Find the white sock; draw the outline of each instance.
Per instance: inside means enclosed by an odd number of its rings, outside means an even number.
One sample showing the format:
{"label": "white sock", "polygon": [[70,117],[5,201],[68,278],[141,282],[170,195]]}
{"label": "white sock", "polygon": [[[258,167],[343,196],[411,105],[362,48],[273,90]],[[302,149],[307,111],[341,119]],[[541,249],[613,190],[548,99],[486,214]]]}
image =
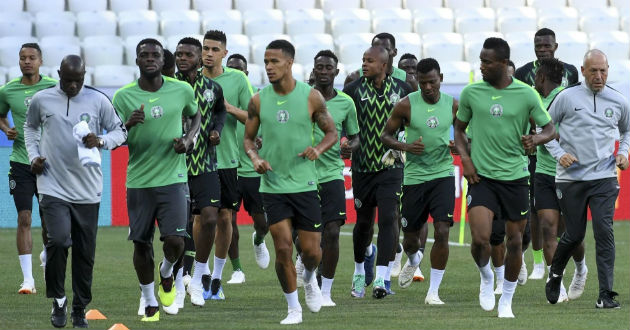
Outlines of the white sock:
{"label": "white sock", "polygon": [[305,267],[303,277],[304,283],[306,284],[311,282],[315,273],[315,269],[311,270],[310,270]]}
{"label": "white sock", "polygon": [[173,267],[174,263],[169,262],[166,258],[167,257],[164,257],[160,269],[160,273],[163,278],[167,278],[171,276],[172,275]]}
{"label": "white sock", "polygon": [[43,257],[43,262],[45,265],[47,258],[47,256],[46,247],[43,243],[43,248],[41,256]]}
{"label": "white sock", "polygon": [[495,267],[496,279],[497,281],[502,280],[504,279],[505,269],[505,265],[503,265],[499,267]]}
{"label": "white sock", "polygon": [[34,284],[34,279],[32,273],[32,254],[26,254],[22,255],[18,255],[21,268],[23,275],[24,282],[28,282]]}
{"label": "white sock", "polygon": [[155,307],[159,306],[154,293],[154,282],[151,282],[151,283],[143,285],[144,284],[140,284],[142,295],[145,299],[146,303],[146,306],[151,306]]}
{"label": "white sock", "polygon": [[478,267],[482,278],[485,280],[493,279],[494,275],[492,271],[490,266],[490,262],[489,262],[484,266]]}
{"label": "white sock", "polygon": [[419,253],[419,250],[418,252],[411,254],[407,254],[409,262],[410,265],[415,266],[419,265],[421,260]]}
{"label": "white sock", "polygon": [[443,276],[445,270],[442,270],[431,268],[430,282],[430,286],[428,292],[431,292],[438,293],[438,292]]}
{"label": "white sock", "polygon": [[584,258],[580,261],[579,262],[574,260],[575,265],[577,273],[582,274],[586,271],[586,265],[585,258]]}
{"label": "white sock", "polygon": [[301,311],[301,307],[299,302],[297,289],[294,291],[290,293],[284,293],[286,299],[288,304],[288,307],[292,309],[297,309]]}
{"label": "white sock", "polygon": [[372,244],[370,243],[366,249],[365,254],[366,257],[368,257],[372,255],[373,251]]}
{"label": "white sock", "polygon": [[322,295],[330,297],[331,295],[331,290],[334,279],[330,279],[323,276],[322,277],[322,284],[321,289]]}
{"label": "white sock", "polygon": [[517,281],[512,282],[507,280],[504,280],[503,288],[503,292],[501,297],[500,300],[502,300],[507,303],[511,304],[517,283]]}
{"label": "white sock", "polygon": [[359,263],[355,262],[355,268],[354,275],[365,275],[364,262]]}
{"label": "white sock", "polygon": [[388,264],[386,273],[384,278],[386,281],[390,281],[391,279],[391,271],[393,267],[394,261],[390,261]]}
{"label": "white sock", "polygon": [[226,262],[226,259],[222,259],[215,256],[214,259],[214,268],[212,274],[212,279],[219,279],[219,281],[222,277],[222,273],[224,266]]}
{"label": "white sock", "polygon": [[302,260],[300,254],[297,254],[296,260],[296,264],[298,263],[302,263]]}
{"label": "white sock", "polygon": [[202,276],[206,274],[203,272],[207,269],[209,274],[209,272],[207,263],[201,263],[197,261],[195,261],[194,272],[193,270],[192,280],[190,281],[194,281],[196,283],[201,283],[202,277]]}
{"label": "white sock", "polygon": [[183,267],[178,270],[178,271],[175,278],[175,287],[178,292],[185,292],[185,286],[183,280]]}
{"label": "white sock", "polygon": [[376,278],[381,278],[385,279],[386,274],[388,266],[383,266],[377,265],[376,268]]}
{"label": "white sock", "polygon": [[551,265],[548,265],[547,267],[547,271],[550,275],[550,271]]}
{"label": "white sock", "polygon": [[54,298],[56,299],[57,303],[59,306],[63,306],[63,304],[64,304],[66,300],[66,296],[65,296],[61,298]]}
{"label": "white sock", "polygon": [[423,252],[419,250],[418,253],[419,259],[418,264],[419,266],[422,261],[423,257]]}

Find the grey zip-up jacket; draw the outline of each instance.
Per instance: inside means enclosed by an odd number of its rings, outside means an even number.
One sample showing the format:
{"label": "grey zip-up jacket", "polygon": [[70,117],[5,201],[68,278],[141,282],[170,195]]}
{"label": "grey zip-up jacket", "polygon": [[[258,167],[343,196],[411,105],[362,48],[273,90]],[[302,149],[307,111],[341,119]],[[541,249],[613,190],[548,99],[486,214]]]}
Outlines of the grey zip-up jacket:
{"label": "grey zip-up jacket", "polygon": [[[69,98],[60,88],[58,83],[56,86],[43,90],[34,95],[26,115],[26,120],[24,126],[25,142],[30,162],[39,157],[45,157],[45,171],[37,177],[38,193],[53,196],[68,202],[83,204],[99,203],[101,199],[102,187],[102,173],[100,167],[86,167],[82,166],[78,156],[77,142],[73,135],[73,127],[80,121],[87,121],[90,131],[103,139],[104,143],[103,149],[113,149],[126,141],[127,133],[123,124],[106,95],[92,87],[84,86],[76,96]],[[102,135],[104,129],[108,133]]]}
{"label": "grey zip-up jacket", "polygon": [[558,161],[565,153],[569,153],[577,158],[577,162],[566,168],[557,163],[556,168],[556,182],[579,181],[595,180],[617,176],[614,152],[616,140],[619,136],[619,146],[618,153],[628,157],[630,142],[630,117],[628,100],[620,93],[607,85],[599,92],[595,94],[583,83],[579,83],[560,92],[552,102],[548,110],[553,122],[558,125],[559,141],[552,140],[545,145],[553,157]]}

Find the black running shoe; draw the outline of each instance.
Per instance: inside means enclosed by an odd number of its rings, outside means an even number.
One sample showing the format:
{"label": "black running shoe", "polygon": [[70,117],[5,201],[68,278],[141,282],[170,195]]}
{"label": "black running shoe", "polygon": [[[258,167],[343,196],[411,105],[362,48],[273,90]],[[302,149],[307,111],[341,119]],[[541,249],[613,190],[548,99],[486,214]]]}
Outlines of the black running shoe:
{"label": "black running shoe", "polygon": [[616,296],[618,296],[618,293],[613,291],[607,291],[605,292],[600,294],[600,295],[596,303],[596,308],[609,309],[618,309],[620,308],[620,304],[615,299]]}
{"label": "black running shoe", "polygon": [[552,304],[556,304],[559,298],[562,278],[564,276],[555,274],[550,271],[547,281],[545,289],[547,301]]}
{"label": "black running shoe", "polygon": [[67,298],[63,305],[59,306],[57,302],[57,299],[53,299],[51,317],[51,323],[54,327],[58,328],[62,328],[66,326],[67,320]]}
{"label": "black running shoe", "polygon": [[71,318],[73,326],[73,328],[88,328],[88,322],[85,315],[85,310],[82,308],[73,308],[72,312],[71,313]]}

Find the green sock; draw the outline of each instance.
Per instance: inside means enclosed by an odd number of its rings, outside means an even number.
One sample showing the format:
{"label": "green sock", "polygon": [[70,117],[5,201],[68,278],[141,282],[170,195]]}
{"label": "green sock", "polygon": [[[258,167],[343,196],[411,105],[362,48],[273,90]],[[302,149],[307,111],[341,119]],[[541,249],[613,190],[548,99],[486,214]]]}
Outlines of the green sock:
{"label": "green sock", "polygon": [[230,260],[232,264],[233,270],[233,271],[242,270],[242,267],[240,262],[240,258],[235,258]]}
{"label": "green sock", "polygon": [[532,249],[532,253],[534,261],[535,264],[539,264],[543,263],[543,249],[537,250]]}
{"label": "green sock", "polygon": [[255,245],[259,245],[264,242],[264,236],[262,237],[258,237],[257,233],[254,237],[254,243]]}

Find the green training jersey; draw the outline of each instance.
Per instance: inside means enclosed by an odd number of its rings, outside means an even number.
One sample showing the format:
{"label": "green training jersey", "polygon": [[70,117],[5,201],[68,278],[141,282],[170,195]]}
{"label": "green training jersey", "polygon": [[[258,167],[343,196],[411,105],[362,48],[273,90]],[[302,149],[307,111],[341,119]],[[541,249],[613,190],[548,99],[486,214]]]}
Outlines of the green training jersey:
{"label": "green training jersey", "polygon": [[313,145],[313,132],[314,126],[308,108],[308,97],[312,87],[304,83],[296,80],[296,86],[288,95],[277,95],[270,84],[260,91],[260,127],[262,131],[263,146],[259,152],[261,158],[269,162],[273,170],[267,172],[261,177],[260,192],[281,194],[294,193],[317,190],[317,174],[314,161],[297,155],[302,152],[308,147]]}
{"label": "green training jersey", "polygon": [[453,121],[453,97],[440,92],[440,98],[436,104],[429,104],[424,101],[419,90],[408,95],[411,106],[409,125],[405,129],[405,135],[407,143],[412,143],[421,137],[425,147],[424,151],[419,155],[406,152],[406,161],[404,167],[404,185],[419,184],[443,177],[454,176],[454,166],[449,147],[450,131]]}
{"label": "green training jersey", "polygon": [[[537,157],[536,168],[535,173],[541,173],[556,177],[556,166],[557,162],[555,158],[552,156],[544,145],[538,145],[537,148]],[[547,109],[556,96],[565,88],[561,86],[557,86],[554,90],[553,89],[547,97],[542,98],[543,106]]]}
{"label": "green training jersey", "polygon": [[[407,73],[403,70],[396,67],[393,67],[393,70],[391,76],[394,78],[401,79],[399,80],[406,81]],[[361,67],[359,70],[359,76],[361,77],[363,76],[363,72]]]}
{"label": "green training jersey", "polygon": [[123,122],[126,122],[134,110],[144,104],[144,123],[137,124],[128,130],[129,161],[127,172],[127,188],[147,188],[187,182],[186,154],[177,154],[173,148],[174,139],[182,137],[182,116],[190,117],[197,113],[197,105],[192,87],[188,83],[164,76],[163,86],[156,92],[145,91],[140,88],[137,80],[119,89],[114,95],[113,104]]}
{"label": "green training jersey", "polygon": [[[223,67],[223,73],[217,77],[211,78],[215,81],[222,87],[225,100],[233,106],[246,111],[250,100],[253,95],[253,89],[247,77],[243,72],[233,69],[227,67]],[[227,115],[221,136],[220,144],[216,147],[219,169],[235,168],[238,167],[239,152],[238,148],[236,127],[237,119],[232,115]]]}
{"label": "green training jersey", "polygon": [[[327,108],[335,124],[338,134],[338,140],[341,136],[342,130],[345,130],[347,136],[355,135],[359,133],[356,111],[354,103],[350,97],[341,91],[336,90],[337,95],[326,102]],[[315,162],[319,184],[335,180],[343,180],[343,175],[344,163],[340,156],[340,143],[335,143],[331,148],[322,154]],[[324,132],[316,125],[314,129],[315,145],[319,144],[324,137]]]}
{"label": "green training jersey", "polygon": [[34,94],[39,91],[56,85],[58,83],[55,79],[42,75],[40,81],[33,85],[25,85],[21,83],[22,77],[16,78],[10,81],[0,88],[0,115],[6,116],[10,110],[15,128],[18,134],[16,138],[13,142],[13,148],[10,157],[10,161],[30,165],[27,151],[25,145],[23,129],[27,110],[31,100]]}
{"label": "green training jersey", "polygon": [[478,174],[491,179],[507,181],[514,180],[529,176],[527,158],[521,140],[521,136],[526,135],[530,116],[538,126],[543,126],[550,122],[551,118],[544,108],[537,92],[531,87],[516,79],[512,79],[512,83],[503,89],[496,89],[487,82],[482,81],[467,85],[463,90],[460,96],[457,118],[464,122],[470,122],[474,135],[471,147],[471,157]]}
{"label": "green training jersey", "polygon": [[[236,133],[237,131],[237,138],[239,149],[239,166],[237,170],[238,176],[245,177],[256,177],[261,176],[255,170],[251,161],[251,160],[245,151],[243,143],[244,137],[245,126],[242,122],[237,122]],[[259,128],[259,136],[261,131]]]}

